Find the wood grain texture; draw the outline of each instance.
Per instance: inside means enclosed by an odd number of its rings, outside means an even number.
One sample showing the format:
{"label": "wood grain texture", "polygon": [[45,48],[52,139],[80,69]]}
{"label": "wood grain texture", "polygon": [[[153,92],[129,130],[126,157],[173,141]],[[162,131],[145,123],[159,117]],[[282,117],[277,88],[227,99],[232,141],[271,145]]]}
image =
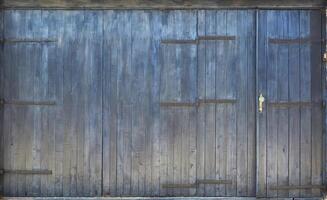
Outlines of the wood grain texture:
{"label": "wood grain texture", "polygon": [[[316,53],[321,48],[320,43],[304,43],[299,40],[295,43],[287,43],[271,44],[265,39],[270,38],[290,39],[309,38],[321,39],[321,29],[316,23],[320,24],[321,16],[315,11],[260,11],[259,15],[258,80],[258,94],[263,93],[269,103],[265,104],[266,108],[265,113],[259,113],[259,122],[258,138],[265,138],[266,146],[259,146],[257,162],[262,164],[258,169],[258,186],[257,195],[269,197],[312,197],[321,195],[321,190],[306,188],[290,190],[271,190],[271,186],[314,185],[319,185],[322,180],[323,169],[321,164],[323,148],[322,137],[322,110],[320,105],[314,103],[321,100],[322,96],[321,81],[321,60]],[[305,102],[302,106],[299,102]],[[279,106],[283,104],[288,106]],[[263,127],[264,123],[268,125]]]}
{"label": "wood grain texture", "polygon": [[[0,169],[17,170],[52,170],[50,175],[6,173],[0,176],[3,187],[0,192],[7,196],[91,196],[156,197],[195,196],[292,198],[321,196],[320,188],[303,188],[292,190],[274,190],[271,186],[322,185],[323,154],[322,115],[320,104],[322,97],[320,50],[321,44],[314,42],[301,42],[300,38],[320,38],[321,11],[317,10],[259,10],[257,19],[254,10],[209,9],[205,10],[85,10],[8,9],[0,12],[0,39],[14,38],[18,41],[36,38],[53,39],[57,42],[4,42],[0,51],[0,95],[7,103],[0,105],[1,155]],[[263,114],[256,113],[256,90],[267,98]],[[269,43],[269,38],[293,41],[290,43]],[[186,6],[187,0],[180,3],[165,2],[171,6]],[[192,187],[166,188],[167,184]],[[124,6],[121,2],[113,0],[112,4]],[[107,3],[93,0],[92,5]],[[229,184],[214,184],[224,180]],[[71,7],[79,5],[65,2]],[[204,1],[204,6],[214,1]],[[258,19],[258,34],[255,26]],[[26,0],[24,6],[31,6]],[[158,6],[157,2],[148,6]],[[140,6],[133,2],[130,6]],[[41,2],[33,1],[44,7]]]}
{"label": "wood grain texture", "polygon": [[127,9],[125,8],[134,9],[184,9],[199,8],[203,9],[214,8],[239,7],[255,8],[258,7],[273,7],[277,8],[282,7],[292,8],[301,7],[321,7],[325,6],[325,2],[322,0],[315,0],[307,1],[303,0],[297,1],[294,0],[290,1],[285,1],[271,0],[267,1],[253,0],[234,0],[230,1],[226,0],[207,0],[203,1],[197,0],[175,1],[174,0],[162,1],[140,0],[142,1],[134,0],[123,1],[119,0],[110,1],[104,0],[99,0],[95,1],[89,0],[72,1],[66,0],[29,0],[25,1],[19,0],[3,0],[2,6],[6,8],[32,8],[30,7],[39,8],[89,8],[112,9]]}

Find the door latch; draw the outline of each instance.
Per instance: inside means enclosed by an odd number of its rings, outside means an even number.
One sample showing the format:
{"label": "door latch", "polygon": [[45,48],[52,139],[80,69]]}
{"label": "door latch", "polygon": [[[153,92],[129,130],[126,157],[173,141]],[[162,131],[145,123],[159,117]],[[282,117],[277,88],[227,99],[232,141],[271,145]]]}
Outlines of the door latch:
{"label": "door latch", "polygon": [[259,97],[258,101],[259,99],[259,110],[258,108],[260,114],[261,113],[263,112],[263,105],[265,101],[265,98],[262,93],[260,93]]}

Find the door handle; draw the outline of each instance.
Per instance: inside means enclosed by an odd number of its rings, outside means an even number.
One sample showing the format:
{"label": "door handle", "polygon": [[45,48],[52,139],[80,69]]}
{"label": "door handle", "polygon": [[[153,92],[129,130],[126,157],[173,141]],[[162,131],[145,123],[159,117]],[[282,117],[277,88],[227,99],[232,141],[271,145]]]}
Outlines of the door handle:
{"label": "door handle", "polygon": [[265,101],[265,97],[261,94],[263,93],[260,93],[259,97],[258,101],[259,99],[259,109],[258,107],[259,113],[261,113],[263,112],[263,105]]}

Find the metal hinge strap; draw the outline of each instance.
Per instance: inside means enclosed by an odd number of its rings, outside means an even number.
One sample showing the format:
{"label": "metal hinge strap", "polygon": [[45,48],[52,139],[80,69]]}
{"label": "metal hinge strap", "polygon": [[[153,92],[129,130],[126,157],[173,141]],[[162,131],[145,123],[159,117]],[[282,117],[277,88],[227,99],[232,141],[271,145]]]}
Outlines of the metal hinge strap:
{"label": "metal hinge strap", "polygon": [[198,180],[194,183],[186,184],[163,184],[162,187],[165,188],[196,188],[201,184],[232,184],[232,181],[230,180],[220,180],[210,179],[208,180]]}

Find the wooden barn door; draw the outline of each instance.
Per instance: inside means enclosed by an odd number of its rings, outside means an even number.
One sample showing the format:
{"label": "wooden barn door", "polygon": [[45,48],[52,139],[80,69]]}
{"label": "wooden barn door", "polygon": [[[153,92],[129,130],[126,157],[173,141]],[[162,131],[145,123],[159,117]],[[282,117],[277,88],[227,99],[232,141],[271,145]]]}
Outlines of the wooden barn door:
{"label": "wooden barn door", "polygon": [[258,101],[258,107],[262,103],[262,112],[258,111],[257,116],[257,181],[257,195],[261,197],[299,197],[322,196],[319,188],[322,184],[323,139],[322,132],[322,92],[321,33],[321,20],[322,16],[320,11],[272,11],[266,10],[258,12],[258,43],[257,78],[258,84],[257,97],[262,96]]}
{"label": "wooden barn door", "polygon": [[1,66],[3,89],[1,108],[4,112],[3,133],[0,144],[3,163],[1,176],[3,185],[3,195],[8,196],[96,196],[101,195],[102,143],[101,116],[101,100],[101,56],[102,17],[94,12],[72,11],[8,10],[4,12],[4,40],[2,45],[3,51]]}
{"label": "wooden barn door", "polygon": [[103,131],[103,195],[120,196],[255,196],[255,11],[230,11],[226,10],[210,11],[104,11],[104,58]]}

